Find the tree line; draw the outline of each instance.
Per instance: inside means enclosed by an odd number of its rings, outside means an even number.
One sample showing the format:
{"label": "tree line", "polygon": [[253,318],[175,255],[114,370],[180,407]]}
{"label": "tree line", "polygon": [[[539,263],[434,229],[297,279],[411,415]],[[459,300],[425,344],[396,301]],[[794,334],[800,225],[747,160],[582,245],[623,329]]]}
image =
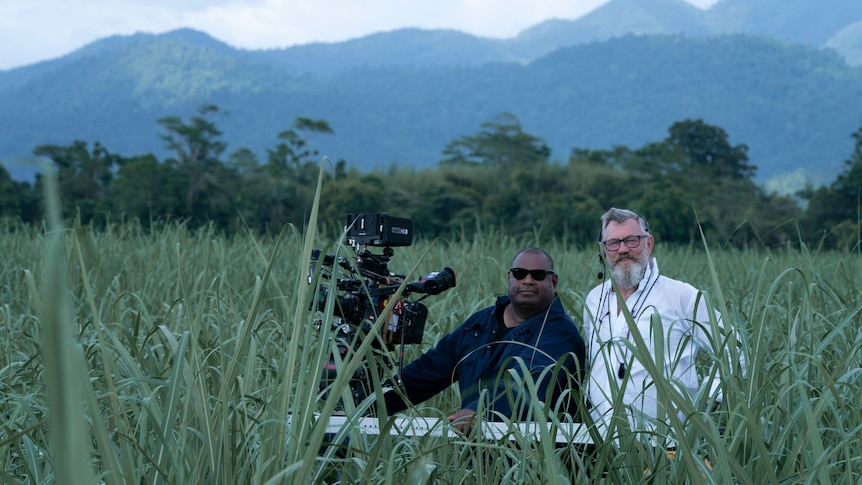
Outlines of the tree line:
{"label": "tree line", "polygon": [[[298,116],[291,127],[281,132],[263,160],[245,147],[229,153],[216,120],[225,114],[216,105],[206,104],[187,120],[172,116],[157,120],[165,132],[160,135],[172,154],[161,160],[152,154],[122,156],[97,143],[78,141],[66,146],[51,144],[36,146],[34,154],[54,161],[64,216],[97,226],[120,220],[137,220],[146,227],[178,220],[192,228],[208,225],[226,233],[249,230],[260,232],[279,231],[284,224],[305,225],[322,167],[324,174],[319,220],[338,231],[346,213],[383,212],[413,220],[415,233],[423,237],[452,237],[484,230],[499,230],[515,236],[530,234],[566,240],[574,244],[591,244],[597,237],[599,216],[610,206],[628,207],[646,215],[663,242],[686,244],[699,241],[701,229],[712,243],[730,247],[778,247],[803,242],[817,247],[859,249],[862,214],[862,128],[851,135],[856,144],[841,173],[829,186],[809,187],[793,196],[768,193],[754,181],[756,166],[749,161],[746,144],[732,145],[724,129],[691,118],[672,124],[666,138],[635,149],[623,146],[600,150],[573,148],[566,161],[551,161],[551,150],[542,138],[523,131],[519,119],[505,112],[480,125],[478,133],[449,141],[436,168],[395,167],[363,173],[341,160],[324,162],[314,145],[334,133],[327,122]],[[42,221],[42,174],[32,183],[13,180],[0,166],[0,216],[34,224]]]}

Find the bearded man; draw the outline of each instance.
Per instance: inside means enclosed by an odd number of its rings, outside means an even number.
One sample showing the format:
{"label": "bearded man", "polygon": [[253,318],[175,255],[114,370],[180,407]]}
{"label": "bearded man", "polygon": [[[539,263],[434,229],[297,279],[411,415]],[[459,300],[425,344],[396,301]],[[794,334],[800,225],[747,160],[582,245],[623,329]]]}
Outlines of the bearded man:
{"label": "bearded man", "polygon": [[[710,310],[702,292],[689,284],[661,275],[656,259],[652,255],[654,239],[646,220],[635,212],[613,207],[602,216],[599,255],[603,267],[598,276],[603,282],[591,290],[584,303],[584,336],[587,343],[588,368],[587,401],[591,415],[599,429],[605,432],[613,416],[627,419],[632,429],[652,431],[668,423],[668,418],[672,413],[685,418],[679,407],[679,395],[691,400],[704,386],[709,386],[709,402],[713,405],[721,400],[720,381],[701,383],[695,363],[698,352],[704,351],[713,356],[713,344],[721,341],[723,330],[720,314]],[[665,386],[656,386],[658,377],[674,386],[672,392]],[[610,280],[605,280],[605,269],[610,269]]]}

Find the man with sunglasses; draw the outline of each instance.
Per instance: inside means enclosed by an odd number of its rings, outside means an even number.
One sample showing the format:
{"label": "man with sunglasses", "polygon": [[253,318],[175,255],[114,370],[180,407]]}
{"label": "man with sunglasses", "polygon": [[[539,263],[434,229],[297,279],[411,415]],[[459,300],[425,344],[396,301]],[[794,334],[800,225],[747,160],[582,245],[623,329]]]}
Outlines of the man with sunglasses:
{"label": "man with sunglasses", "polygon": [[[485,419],[494,420],[497,414],[518,419],[527,417],[531,409],[529,381],[535,381],[538,399],[545,403],[545,408],[573,412],[572,408],[560,409],[561,405],[578,401],[580,380],[585,359],[585,344],[574,322],[564,309],[556,292],[558,279],[551,256],[540,248],[527,248],[516,254],[508,271],[508,294],[497,298],[495,305],[476,312],[453,331],[441,338],[437,344],[404,368],[401,375],[401,390],[386,392],[385,397],[388,412],[393,413],[427,400],[458,382],[462,408],[448,417],[461,431],[471,427],[478,410],[483,410]],[[557,397],[563,389],[572,389],[573,394],[567,394],[558,404]]]}
{"label": "man with sunglasses", "polygon": [[[599,253],[602,269],[598,276],[603,282],[591,290],[585,299],[584,314],[584,333],[588,343],[589,373],[587,393],[591,416],[603,431],[613,415],[626,418],[634,429],[653,430],[664,420],[659,414],[681,412],[665,391],[659,391],[652,373],[658,372],[676,389],[683,387],[693,397],[701,388],[695,364],[696,355],[701,351],[713,354],[709,336],[713,329],[721,329],[720,314],[709,310],[703,294],[692,285],[660,275],[657,261],[652,255],[654,238],[645,219],[631,210],[612,208],[602,216]],[[718,379],[709,383],[710,400],[714,403],[721,399]],[[637,343],[645,344],[648,354],[638,348]],[[610,281],[604,279],[606,269],[610,269]],[[629,320],[620,303],[625,306],[633,324]]]}

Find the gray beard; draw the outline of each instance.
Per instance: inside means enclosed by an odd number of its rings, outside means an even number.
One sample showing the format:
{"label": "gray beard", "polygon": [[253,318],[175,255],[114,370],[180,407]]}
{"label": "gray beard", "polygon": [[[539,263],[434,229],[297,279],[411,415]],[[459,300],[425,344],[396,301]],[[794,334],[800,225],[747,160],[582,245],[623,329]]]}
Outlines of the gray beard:
{"label": "gray beard", "polygon": [[618,286],[627,290],[633,289],[637,287],[645,274],[647,260],[631,260],[632,264],[628,265],[628,270],[625,269],[616,264],[611,268],[611,276]]}

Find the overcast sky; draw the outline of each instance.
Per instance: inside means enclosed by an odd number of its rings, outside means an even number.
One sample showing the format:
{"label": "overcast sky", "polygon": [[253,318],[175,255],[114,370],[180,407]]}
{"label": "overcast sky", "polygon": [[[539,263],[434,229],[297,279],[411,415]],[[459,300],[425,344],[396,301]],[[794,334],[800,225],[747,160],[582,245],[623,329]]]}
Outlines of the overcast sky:
{"label": "overcast sky", "polygon": [[[505,38],[517,35],[520,31],[548,18],[576,19],[610,0],[0,0],[0,71],[65,55],[95,40],[117,34],[131,34],[136,32],[161,33],[182,27],[200,30],[235,47],[248,49],[279,48],[313,42],[331,42],[352,39],[372,33],[407,27],[454,29],[486,37]],[[719,0],[684,0],[705,9]]]}

